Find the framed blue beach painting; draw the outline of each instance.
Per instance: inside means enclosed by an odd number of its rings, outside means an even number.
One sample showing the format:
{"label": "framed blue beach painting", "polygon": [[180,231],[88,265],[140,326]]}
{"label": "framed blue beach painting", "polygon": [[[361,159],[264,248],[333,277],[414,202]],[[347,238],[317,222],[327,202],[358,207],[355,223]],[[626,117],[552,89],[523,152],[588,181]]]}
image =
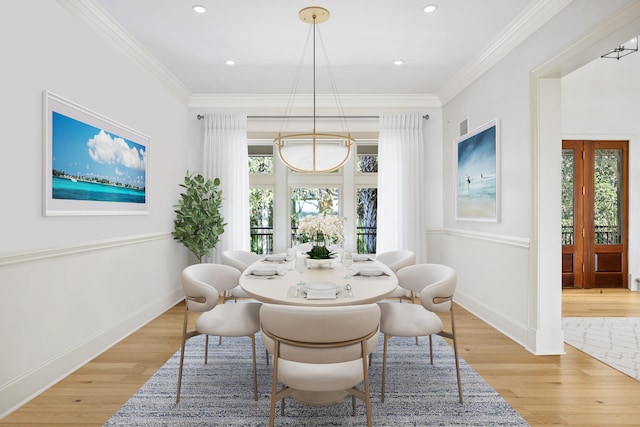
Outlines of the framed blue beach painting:
{"label": "framed blue beach painting", "polygon": [[45,90],[44,99],[45,130],[44,145],[44,214],[48,216],[63,215],[136,215],[149,213],[148,188],[149,137],[81,107]]}
{"label": "framed blue beach painting", "polygon": [[456,139],[455,144],[455,169],[456,177],[455,216],[457,220],[495,222],[499,222],[500,193],[499,164],[499,125],[498,120],[494,120]]}

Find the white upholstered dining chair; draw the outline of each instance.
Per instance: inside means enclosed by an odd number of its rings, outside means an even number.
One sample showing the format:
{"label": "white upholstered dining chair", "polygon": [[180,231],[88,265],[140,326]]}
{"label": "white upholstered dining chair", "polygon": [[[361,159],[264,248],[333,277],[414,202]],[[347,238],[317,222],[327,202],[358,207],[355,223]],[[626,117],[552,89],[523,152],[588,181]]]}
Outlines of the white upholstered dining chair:
{"label": "white upholstered dining chair", "polygon": [[[225,250],[221,256],[221,263],[235,268],[242,273],[247,267],[260,259],[259,255],[249,251],[241,250]],[[226,291],[223,297],[225,300],[230,299],[237,300],[239,298],[252,298],[238,285]]]}
{"label": "white upholstered dining chair", "polygon": [[[355,398],[365,401],[367,425],[371,427],[371,410],[368,374],[368,357],[377,345],[379,333],[380,308],[375,304],[328,307],[316,307],[263,304],[260,311],[262,338],[267,350],[273,354],[273,366],[269,425],[273,427],[275,418],[275,403],[281,401],[281,416],[284,416],[284,398],[298,390],[306,392],[322,392],[343,391],[352,396],[352,417],[356,412]],[[278,390],[278,382],[283,386]],[[362,382],[364,387],[358,388]]]}
{"label": "white upholstered dining chair", "polygon": [[[205,356],[204,363],[208,363],[209,336],[241,337],[246,336],[251,339],[252,348],[254,386],[254,399],[257,400],[257,384],[255,334],[260,330],[259,317],[260,303],[250,302],[235,304],[218,304],[221,293],[237,285],[240,274],[237,269],[226,265],[206,263],[192,265],[185,268],[182,273],[182,283],[185,296],[185,311],[177,390],[176,403],[180,400],[181,385],[186,341],[194,336],[205,334]],[[202,313],[196,320],[194,330],[187,331],[189,316],[189,311]]]}
{"label": "white upholstered dining chair", "polygon": [[[436,334],[452,340],[453,345],[457,378],[459,401],[463,402],[459,360],[457,344],[452,300],[456,288],[457,278],[455,270],[449,266],[438,264],[418,264],[402,268],[396,273],[399,284],[419,295],[421,304],[400,304],[393,302],[380,302],[381,316],[380,330],[384,335],[382,379],[382,392],[381,399],[384,403],[386,374],[387,350],[389,339],[395,336],[402,337],[408,337],[429,336],[430,361],[433,365],[433,356],[432,335]],[[451,331],[445,331],[442,320],[436,313],[450,312]]]}
{"label": "white upholstered dining chair", "polygon": [[[376,255],[376,260],[384,264],[391,269],[394,273],[407,266],[415,264],[416,259],[415,252],[408,250],[396,250],[385,252]],[[384,299],[392,299],[407,300],[413,303],[413,292],[398,285],[394,291]]]}

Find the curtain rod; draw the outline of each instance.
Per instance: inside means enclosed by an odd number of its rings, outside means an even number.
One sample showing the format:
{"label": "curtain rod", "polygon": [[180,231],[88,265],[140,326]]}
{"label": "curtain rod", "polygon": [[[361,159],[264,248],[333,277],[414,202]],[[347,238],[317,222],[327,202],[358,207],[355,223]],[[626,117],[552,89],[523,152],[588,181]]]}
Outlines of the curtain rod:
{"label": "curtain rod", "polygon": [[[247,119],[309,119],[314,118],[314,116],[247,116]],[[373,115],[371,116],[315,116],[316,118],[325,119],[378,119],[381,117],[377,115]],[[204,115],[198,114],[196,119],[200,120],[204,118]],[[429,115],[427,114],[422,116],[424,120],[429,120]]]}

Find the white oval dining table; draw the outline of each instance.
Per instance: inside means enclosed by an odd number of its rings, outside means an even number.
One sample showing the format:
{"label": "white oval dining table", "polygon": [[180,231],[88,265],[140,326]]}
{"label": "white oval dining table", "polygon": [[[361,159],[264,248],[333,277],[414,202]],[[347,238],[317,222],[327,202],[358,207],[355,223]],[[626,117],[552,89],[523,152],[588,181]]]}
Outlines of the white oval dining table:
{"label": "white oval dining table", "polygon": [[[302,281],[307,284],[327,283],[337,285],[337,298],[321,299],[307,299],[302,289],[296,293],[297,285],[300,281],[300,273],[294,269],[295,261],[276,263],[260,260],[248,267],[241,276],[239,283],[242,289],[250,296],[261,302],[276,304],[314,306],[334,306],[364,304],[380,301],[390,294],[396,289],[398,281],[393,271],[380,262],[373,260],[354,262],[350,269],[354,274],[349,278],[345,277],[347,272],[345,267],[336,260],[333,268],[321,267],[309,267],[302,274]],[[270,265],[280,270],[280,275],[260,277],[249,274],[257,267],[263,268]],[[364,266],[371,267],[377,267],[385,273],[379,276],[365,276],[357,274],[358,268]],[[350,291],[344,289],[348,283],[350,287]]]}
{"label": "white oval dining table", "polygon": [[[249,295],[257,300],[265,303],[310,306],[335,306],[373,303],[382,300],[396,289],[398,281],[393,271],[383,264],[374,260],[355,262],[348,270],[357,273],[360,267],[376,267],[383,271],[384,275],[376,276],[363,276],[357,274],[346,277],[347,269],[336,260],[333,268],[321,267],[314,267],[308,268],[301,274],[295,270],[295,260],[281,263],[276,263],[260,260],[249,266],[242,274],[239,283],[242,289]],[[295,399],[308,404],[321,406],[336,403],[348,396],[345,391],[323,392],[296,391],[290,396]],[[337,297],[328,299],[307,299],[302,291],[296,292],[301,277],[305,284],[322,283],[336,284]],[[264,268],[270,265],[279,270],[282,274],[273,276],[263,277],[250,274],[255,268]],[[350,291],[345,291],[346,284],[350,284]]]}

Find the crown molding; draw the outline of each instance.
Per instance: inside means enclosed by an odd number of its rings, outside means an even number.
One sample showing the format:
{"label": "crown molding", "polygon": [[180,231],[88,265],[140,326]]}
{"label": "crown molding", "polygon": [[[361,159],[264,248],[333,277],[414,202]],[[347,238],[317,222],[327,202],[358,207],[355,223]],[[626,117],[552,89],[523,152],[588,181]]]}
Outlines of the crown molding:
{"label": "crown molding", "polygon": [[[372,110],[420,108],[438,108],[443,105],[437,95],[431,94],[340,94],[339,98],[340,104],[343,108]],[[193,94],[188,105],[191,108],[237,108],[248,109],[277,108],[284,109],[290,101],[290,95],[286,94]],[[336,101],[334,95],[316,95],[316,103],[319,108],[335,108]],[[313,94],[297,94],[296,103],[312,106]]]}
{"label": "crown molding", "polygon": [[[374,95],[340,94],[340,101],[343,107],[373,109],[397,109],[439,107],[448,102],[497,63],[540,27],[571,2],[573,0],[539,0],[534,2],[516,18],[511,22],[509,26],[441,88],[438,94],[390,94]],[[250,95],[238,94],[194,94],[112,17],[94,0],[57,0],[59,4],[98,32],[128,57],[142,66],[158,79],[179,101],[191,108],[282,108],[287,105],[289,95],[259,94]],[[329,96],[317,96],[318,105],[335,105],[335,100]],[[300,99],[306,97],[299,94]]]}
{"label": "crown molding", "polygon": [[81,20],[86,22],[89,26],[104,37],[122,52],[135,62],[141,65],[157,78],[174,97],[187,106],[191,97],[191,93],[185,85],[179,80],[158,60],[147,50],[128,32],[99,5],[93,0],[57,0],[59,4]]}
{"label": "crown molding", "polygon": [[482,50],[441,88],[438,95],[443,105],[447,103],[496,64],[559,12],[572,2],[572,0],[539,0],[532,3],[511,22],[509,26],[499,34]]}
{"label": "crown molding", "polygon": [[532,70],[532,75],[539,77],[562,77],[599,57],[603,53],[611,50],[612,46],[617,46],[623,41],[637,36],[640,32],[640,2],[635,1],[627,6],[591,32],[556,54],[545,63]]}

